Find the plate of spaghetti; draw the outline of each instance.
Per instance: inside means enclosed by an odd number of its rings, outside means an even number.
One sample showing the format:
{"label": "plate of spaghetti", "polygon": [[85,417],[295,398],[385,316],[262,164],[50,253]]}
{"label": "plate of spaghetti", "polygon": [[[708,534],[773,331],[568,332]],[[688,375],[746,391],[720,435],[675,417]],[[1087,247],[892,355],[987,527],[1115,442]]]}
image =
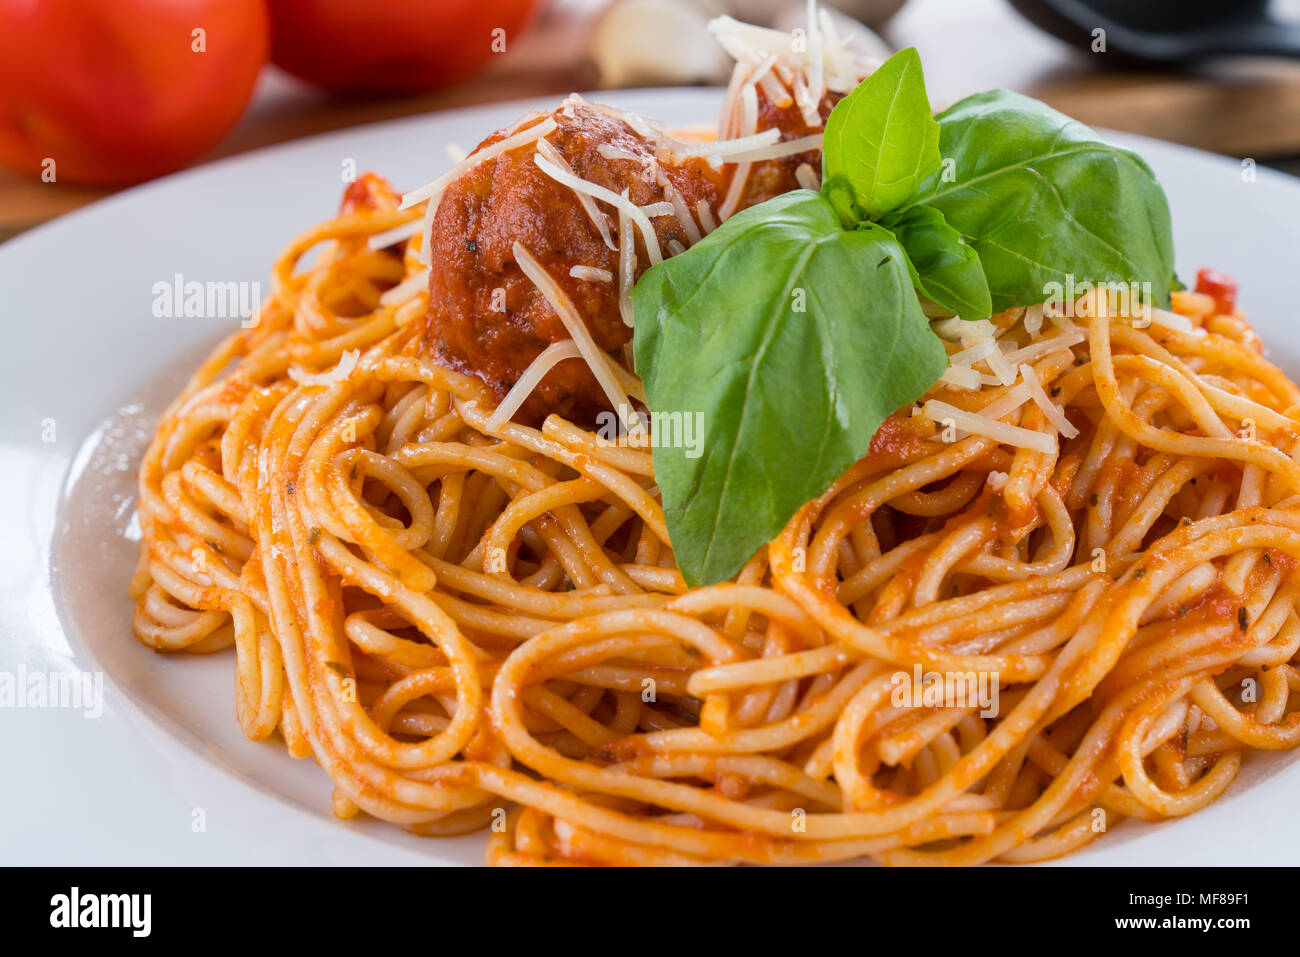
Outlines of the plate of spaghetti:
{"label": "plate of spaghetti", "polygon": [[[914,49],[873,61],[816,12],[795,38],[722,18],[710,27],[737,65],[727,90],[655,91],[504,105],[344,132],[217,164],[133,191],[0,250],[0,260],[33,318],[20,333],[40,362],[21,407],[78,435],[76,454],[42,453],[68,475],[36,558],[50,562],[32,627],[63,630],[45,646],[108,677],[124,736],[145,736],[179,769],[243,780],[237,800],[292,836],[409,860],[502,864],[881,864],[1295,862],[1300,838],[1287,812],[1300,736],[1300,459],[1300,354],[1284,325],[1295,298],[1280,262],[1300,216],[1300,187],[1247,163],[1092,131],[1037,102],[1005,91],[979,92],[935,114]],[[58,286],[49,262],[84,262],[82,278]]]}

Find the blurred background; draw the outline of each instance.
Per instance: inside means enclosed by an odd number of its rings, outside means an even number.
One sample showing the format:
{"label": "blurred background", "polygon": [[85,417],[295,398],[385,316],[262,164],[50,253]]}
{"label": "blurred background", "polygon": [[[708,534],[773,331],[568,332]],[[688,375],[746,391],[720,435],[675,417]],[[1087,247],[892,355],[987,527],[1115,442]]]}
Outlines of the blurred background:
{"label": "blurred background", "polygon": [[[797,27],[805,16],[803,0],[0,0],[0,241],[126,186],[184,167],[294,138],[361,123],[498,100],[618,87],[723,83],[730,63],[703,27],[718,14],[784,29]],[[823,0],[841,12],[840,29],[861,31],[882,53],[914,44],[921,52],[935,109],[972,92],[998,86],[1029,93],[1093,126],[1145,134],[1300,173],[1300,0]]]}

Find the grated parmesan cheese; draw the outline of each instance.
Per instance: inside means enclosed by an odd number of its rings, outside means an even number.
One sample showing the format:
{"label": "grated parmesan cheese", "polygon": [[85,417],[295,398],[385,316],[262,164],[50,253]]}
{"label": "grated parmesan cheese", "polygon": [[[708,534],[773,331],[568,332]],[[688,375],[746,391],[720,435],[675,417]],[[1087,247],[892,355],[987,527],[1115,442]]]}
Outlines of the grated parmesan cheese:
{"label": "grated parmesan cheese", "polygon": [[601,268],[582,265],[575,265],[568,270],[571,277],[586,281],[601,282],[612,282],[613,274],[609,271]]}
{"label": "grated parmesan cheese", "polygon": [[601,143],[597,148],[598,154],[607,159],[616,160],[624,160],[641,163],[643,158],[634,153],[608,143]]}
{"label": "grated parmesan cheese", "polygon": [[[719,221],[725,221],[736,211],[741,200],[751,167],[751,162],[740,162],[735,169],[725,198],[718,211]],[[752,84],[745,83],[741,88],[740,97],[741,105],[741,135],[751,135],[756,131],[758,119],[758,107],[756,90]]]}
{"label": "grated parmesan cheese", "polygon": [[437,178],[422,186],[403,194],[398,208],[405,209],[436,196],[449,184],[470,170],[499,155],[532,143],[556,129],[557,125],[553,118],[547,117],[539,123],[477,151]]}
{"label": "grated parmesan cheese", "polygon": [[970,367],[976,362],[989,358],[997,349],[997,341],[991,338],[977,340],[973,345],[953,354],[949,358],[950,365]]}
{"label": "grated parmesan cheese", "polygon": [[702,199],[696,203],[696,212],[705,235],[709,234],[717,228],[717,222],[706,200]]}
{"label": "grated parmesan cheese", "polygon": [[1068,439],[1076,437],[1079,433],[1078,429],[1073,425],[1058,406],[1052,402],[1044,389],[1038,376],[1031,366],[1026,364],[1019,367],[1022,379],[1029,389],[1030,397],[1061,436]]}
{"label": "grated parmesan cheese", "polygon": [[789,140],[777,142],[769,145],[756,147],[742,152],[738,152],[731,156],[730,163],[749,163],[781,158],[813,150],[820,151],[823,145],[824,133],[815,133]]}
{"label": "grated parmesan cheese", "polygon": [[[622,319],[627,327],[633,327],[633,311],[630,300],[630,294],[634,281],[634,276],[637,264],[633,222],[620,207],[619,212],[620,255],[619,262],[619,306]],[[622,195],[626,198],[629,192],[625,189]]]}
{"label": "grated parmesan cheese", "polygon": [[1042,304],[1038,304],[1027,308],[1023,318],[1023,324],[1026,331],[1031,337],[1037,336],[1040,332],[1044,321],[1044,308]]}
{"label": "grated parmesan cheese", "polygon": [[1051,435],[1015,426],[990,418],[983,414],[966,411],[939,400],[929,399],[923,405],[924,413],[930,420],[940,425],[946,420],[951,421],[956,428],[968,433],[993,439],[998,443],[1050,454],[1057,450],[1057,442]]}
{"label": "grated parmesan cheese", "polygon": [[819,20],[817,0],[807,0],[807,46],[809,63],[808,78],[808,95],[811,106],[811,117],[805,112],[805,117],[810,128],[815,129],[821,126],[820,105],[825,89],[824,79],[825,71],[822,30]]}
{"label": "grated parmesan cheese", "polygon": [[532,361],[486,421],[486,431],[494,432],[510,420],[554,366],[568,359],[582,359],[582,354],[573,340],[569,339],[549,345]]}
{"label": "grated parmesan cheese", "polygon": [[1002,385],[1012,385],[1016,380],[1017,374],[1014,366],[1007,360],[1006,356],[1000,348],[995,347],[985,359],[986,363],[997,382]]}
{"label": "grated parmesan cheese", "polygon": [[955,316],[935,321],[931,324],[931,328],[940,338],[954,342],[966,339],[972,339],[993,338],[997,331],[995,326],[988,320],[968,321]]}
{"label": "grated parmesan cheese", "polygon": [[968,367],[950,366],[940,375],[940,381],[958,388],[969,390],[978,390],[982,383],[982,377],[977,371]]}
{"label": "grated parmesan cheese", "polygon": [[991,419],[1002,419],[1021,408],[1031,398],[1029,387],[1026,383],[1020,383],[1008,389],[1001,397],[990,402],[979,410],[979,414]]}
{"label": "grated parmesan cheese", "polygon": [[1015,365],[1027,362],[1031,362],[1057,351],[1068,348],[1083,342],[1086,338],[1085,331],[1076,328],[1073,332],[1068,332],[1031,343],[1019,349],[1005,353],[1006,360]]}
{"label": "grated parmesan cheese", "polygon": [[512,249],[516,260],[521,269],[547,301],[565,326],[578,350],[625,426],[630,428],[631,403],[610,366],[610,359],[597,345],[585,323],[570,298],[547,271],[520,242],[514,241]]}
{"label": "grated parmesan cheese", "polygon": [[398,243],[406,241],[415,236],[420,234],[422,230],[422,222],[419,218],[409,222],[371,235],[368,240],[368,247],[373,250],[381,250]]}
{"label": "grated parmesan cheese", "polygon": [[699,241],[702,237],[700,230],[691,215],[688,206],[676,189],[669,185],[663,188],[674,209],[674,212],[687,237],[688,243],[693,244]]}
{"label": "grated parmesan cheese", "polygon": [[[779,142],[781,134],[780,129],[773,128],[763,131],[725,140],[712,140],[683,147],[673,151],[674,158],[681,160],[708,156],[712,157],[723,158],[774,145]],[[748,88],[753,88],[751,83]]]}
{"label": "grated parmesan cheese", "polygon": [[1166,310],[1150,306],[1144,306],[1144,310],[1149,312],[1151,322],[1169,329],[1198,337],[1206,335],[1205,330],[1194,325],[1188,317]]}

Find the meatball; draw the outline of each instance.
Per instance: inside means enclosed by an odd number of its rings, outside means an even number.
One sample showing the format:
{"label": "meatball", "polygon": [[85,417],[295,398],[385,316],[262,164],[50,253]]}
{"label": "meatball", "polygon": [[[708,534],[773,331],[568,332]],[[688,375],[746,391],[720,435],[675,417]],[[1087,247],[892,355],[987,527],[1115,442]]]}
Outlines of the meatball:
{"label": "meatball", "polygon": [[[632,331],[623,321],[619,309],[618,252],[607,244],[573,189],[554,180],[535,164],[536,144],[524,145],[478,165],[449,185],[439,202],[432,228],[430,302],[425,343],[439,361],[463,373],[476,375],[501,399],[543,348],[570,337],[559,317],[514,260],[513,245],[519,241],[540,263],[574,303],[600,349],[613,352],[630,340]],[[572,102],[549,114],[558,127],[546,137],[578,177],[617,193],[626,193],[638,207],[666,201],[656,171],[693,211],[701,199],[714,210],[725,190],[727,173],[696,159],[673,165],[656,161],[655,146],[620,119],[587,104]],[[551,411],[584,422],[610,405],[584,362],[571,358],[554,367],[515,418],[535,422]],[[662,248],[672,241],[689,246],[689,236],[675,215],[667,214],[651,219]],[[611,280],[575,278],[569,272],[576,265],[609,272]],[[650,265],[643,239],[637,235],[637,275]],[[601,204],[610,236],[618,243],[617,219]],[[506,137],[502,130],[480,144],[480,150]]]}
{"label": "meatball", "polygon": [[[619,253],[605,238],[575,191],[537,166],[538,144],[534,141],[486,160],[449,184],[439,200],[432,225],[429,311],[419,348],[450,368],[480,378],[500,401],[547,345],[571,338],[559,316],[514,259],[517,241],[541,264],[574,304],[599,348],[612,353],[630,341],[632,332],[619,311]],[[697,205],[703,201],[715,216],[726,195],[736,165],[711,165],[704,157],[671,161],[641,123],[629,123],[617,112],[573,98],[548,115],[557,127],[544,138],[579,178],[629,198],[637,207],[665,203],[673,191],[696,218]],[[553,412],[585,425],[610,406],[605,394],[582,359],[565,359],[551,370],[513,418],[534,424]],[[752,163],[741,207],[753,205],[797,186],[794,171],[801,162],[820,163],[813,153]],[[674,245],[689,246],[692,238],[674,213],[664,211],[650,219],[665,257]],[[810,132],[796,107],[763,106],[760,128],[779,127],[791,138]],[[492,135],[476,148],[481,150],[546,118],[538,115]],[[617,214],[603,201],[596,206],[615,248],[618,243]],[[643,236],[634,230],[637,278],[650,265]]]}

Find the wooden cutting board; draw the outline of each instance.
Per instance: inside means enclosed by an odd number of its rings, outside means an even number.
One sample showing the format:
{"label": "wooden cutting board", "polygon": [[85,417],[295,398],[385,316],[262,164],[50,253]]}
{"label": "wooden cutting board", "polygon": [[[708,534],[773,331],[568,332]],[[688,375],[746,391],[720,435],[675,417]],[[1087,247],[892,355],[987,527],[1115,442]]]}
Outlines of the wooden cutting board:
{"label": "wooden cutting board", "polygon": [[[999,0],[911,0],[884,32],[893,47],[915,45],[921,51],[933,104],[937,109],[971,92],[997,86],[1028,92],[1090,125],[1132,132],[1259,161],[1300,154],[1300,62],[1261,59],[1207,64],[1181,72],[1125,66],[1108,54],[1074,49],[1035,29]],[[418,97],[376,101],[339,100],[323,96],[270,69],[264,75],[249,113],[207,160],[286,140],[361,123],[515,97],[550,95],[591,88],[594,78],[582,63],[590,2],[558,4],[522,43],[480,75],[449,90]],[[0,241],[111,192],[36,181],[0,169]],[[570,11],[586,7],[588,12],[579,17]]]}

